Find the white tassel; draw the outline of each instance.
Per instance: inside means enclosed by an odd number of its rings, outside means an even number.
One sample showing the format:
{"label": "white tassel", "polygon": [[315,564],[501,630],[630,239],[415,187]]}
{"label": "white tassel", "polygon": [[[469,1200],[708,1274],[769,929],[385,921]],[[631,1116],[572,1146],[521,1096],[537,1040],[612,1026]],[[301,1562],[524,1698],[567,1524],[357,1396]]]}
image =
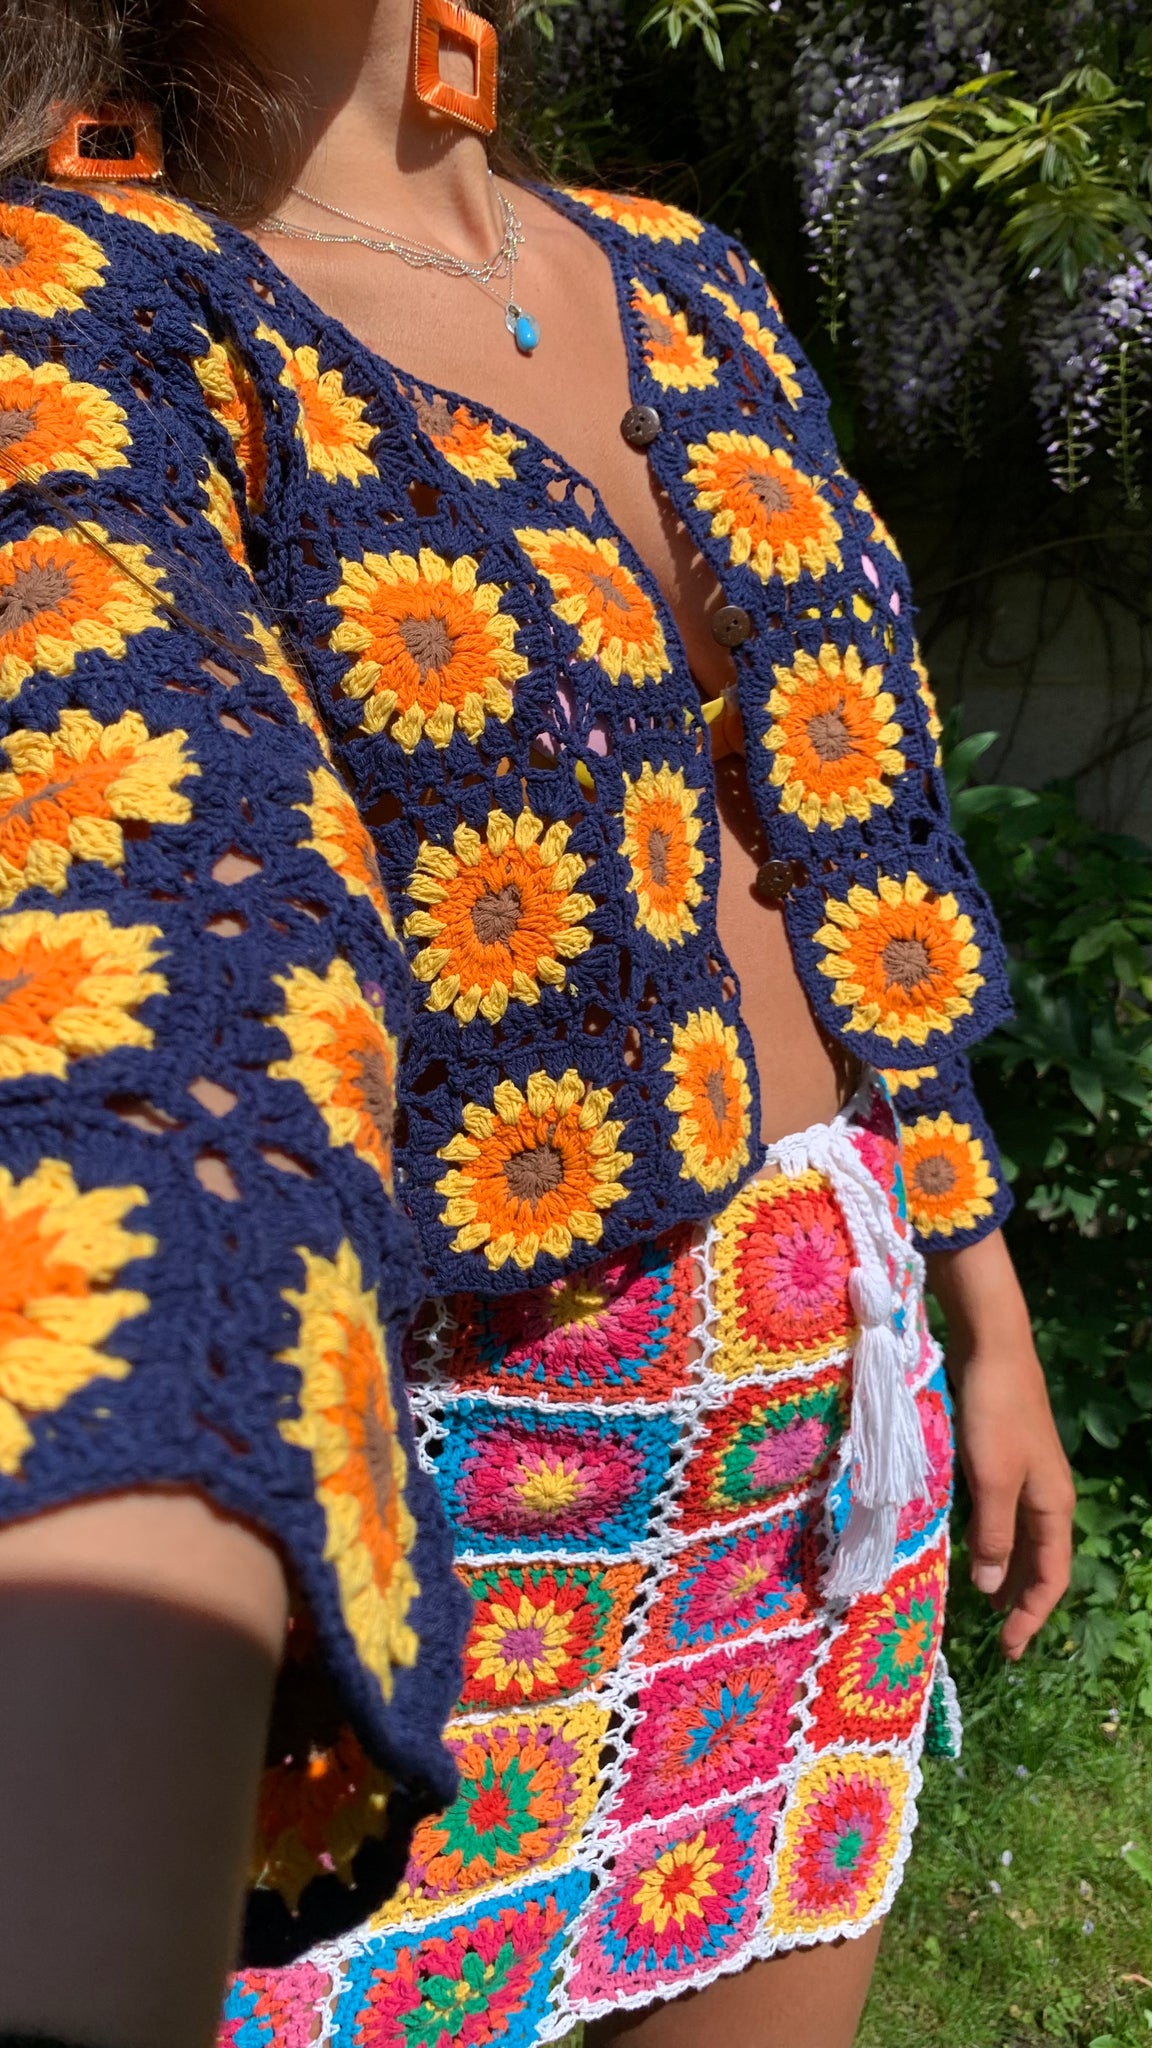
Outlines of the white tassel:
{"label": "white tassel", "polygon": [[897,1511],[892,1504],[869,1508],[854,1498],[847,1523],[837,1544],[831,1566],[824,1578],[824,1594],[830,1602],[850,1601],[860,1594],[881,1590],[890,1574],[895,1550]]}

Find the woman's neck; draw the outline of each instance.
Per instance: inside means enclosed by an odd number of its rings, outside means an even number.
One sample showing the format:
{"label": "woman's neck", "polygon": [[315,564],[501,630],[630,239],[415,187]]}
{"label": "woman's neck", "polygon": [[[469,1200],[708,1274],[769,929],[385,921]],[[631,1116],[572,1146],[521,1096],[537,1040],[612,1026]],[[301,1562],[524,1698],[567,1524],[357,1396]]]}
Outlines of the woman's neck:
{"label": "woman's neck", "polygon": [[[291,86],[301,108],[302,152],[295,186],[384,228],[438,244],[473,259],[490,254],[501,229],[482,138],[422,107],[412,88],[412,0],[217,0],[211,0],[212,15],[240,42],[263,71]],[[443,49],[442,74],[450,82],[472,89],[471,65],[466,53]],[[287,217],[312,227],[325,227],[325,216],[293,196],[281,209]]]}

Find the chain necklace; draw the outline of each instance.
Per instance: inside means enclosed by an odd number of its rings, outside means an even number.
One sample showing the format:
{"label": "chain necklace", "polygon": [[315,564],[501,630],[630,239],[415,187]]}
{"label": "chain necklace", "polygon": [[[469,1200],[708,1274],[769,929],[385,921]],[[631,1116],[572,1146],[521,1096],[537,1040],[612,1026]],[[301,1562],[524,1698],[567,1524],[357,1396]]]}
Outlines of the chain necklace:
{"label": "chain necklace", "polygon": [[[269,230],[292,238],[328,245],[358,245],[380,254],[394,255],[415,269],[435,269],[449,277],[470,279],[504,308],[504,324],[521,354],[530,355],[538,345],[540,334],[538,323],[515,299],[515,268],[524,239],[523,227],[513,204],[492,180],[503,226],[503,237],[492,257],[477,265],[434,245],[423,243],[404,234],[389,232],[294,185],[291,189],[295,197],[356,228],[370,230],[368,234],[310,229],[272,215],[265,224]],[[503,281],[507,289],[492,289]]]}

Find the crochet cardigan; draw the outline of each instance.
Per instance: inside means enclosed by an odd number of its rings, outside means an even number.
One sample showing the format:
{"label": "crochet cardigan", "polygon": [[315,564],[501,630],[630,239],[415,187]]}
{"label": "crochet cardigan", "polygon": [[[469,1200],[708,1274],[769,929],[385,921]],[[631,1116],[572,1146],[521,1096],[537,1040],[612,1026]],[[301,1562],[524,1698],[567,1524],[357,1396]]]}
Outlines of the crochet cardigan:
{"label": "crochet cardigan", "polygon": [[[358,1331],[374,1357],[420,1294],[523,1289],[720,1207],[759,1163],[756,1063],[714,923],[717,819],[708,735],[679,634],[657,587],[587,481],[524,429],[388,365],[319,311],[241,233],[150,188],[7,186],[0,207],[0,755],[0,1218],[16,1292],[0,1385],[0,1513],[150,1479],[196,1479],[236,1513],[264,1515],[270,1494],[322,1628],[356,1649],[346,1677],[358,1726],[434,1799],[451,1783],[432,1731],[453,1699],[460,1618],[439,1511],[415,1461],[400,1387],[358,1394]],[[751,258],[720,232],[671,207],[586,191],[546,195],[601,246],[612,265],[646,459],[723,588],[749,767],[797,969],[820,1024],[886,1074],[905,1128],[911,1209],[925,1246],[962,1246],[997,1224],[1009,1205],[964,1051],[1008,1014],[1003,957],[990,908],[949,825],[932,699],[916,647],[908,582],[891,535],[839,463],[821,389]],[[340,1330],[349,1413],[373,1410],[400,1481],[374,1545],[399,1561],[389,1596],[360,1598],[355,1518],[341,1520],[330,1359]]]}

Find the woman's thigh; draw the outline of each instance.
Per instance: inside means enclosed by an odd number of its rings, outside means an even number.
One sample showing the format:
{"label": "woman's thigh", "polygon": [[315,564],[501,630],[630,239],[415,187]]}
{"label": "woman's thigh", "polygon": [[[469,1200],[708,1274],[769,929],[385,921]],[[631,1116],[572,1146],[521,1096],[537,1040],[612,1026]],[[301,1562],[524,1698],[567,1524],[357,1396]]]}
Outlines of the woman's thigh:
{"label": "woman's thigh", "polygon": [[753,1965],[698,1992],[637,2014],[605,2018],[586,2029],[585,2048],[606,2048],[617,2041],[625,2048],[851,2048],[865,2002],[883,1930],[883,1922],[861,1937],[792,1951]]}

